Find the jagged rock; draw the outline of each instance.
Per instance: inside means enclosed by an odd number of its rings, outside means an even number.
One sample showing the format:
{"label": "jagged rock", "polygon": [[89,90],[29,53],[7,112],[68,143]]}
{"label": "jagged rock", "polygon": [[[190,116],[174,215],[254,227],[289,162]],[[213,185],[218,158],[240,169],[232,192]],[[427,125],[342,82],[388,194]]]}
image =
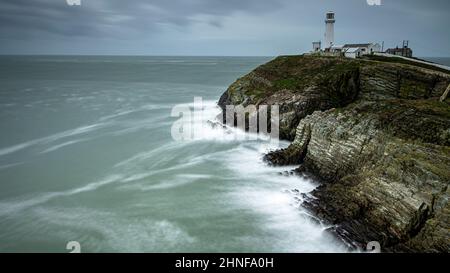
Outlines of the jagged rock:
{"label": "jagged rock", "polygon": [[358,63],[335,58],[314,58],[303,56],[294,56],[290,57],[280,57],[256,69],[247,75],[233,83],[221,97],[218,105],[225,109],[227,105],[240,105],[244,106],[253,105],[257,106],[264,105],[280,105],[280,135],[281,139],[293,140],[295,136],[295,129],[301,119],[319,109],[323,110],[346,105],[354,100],[359,92],[359,70]]}
{"label": "jagged rock", "polygon": [[287,56],[278,58],[258,68],[232,85],[221,98],[219,103],[222,108],[229,104],[238,105],[280,105],[280,130],[282,137],[293,141],[289,147],[283,150],[271,152],[264,159],[274,165],[301,165],[295,172],[319,179],[324,183],[309,195],[305,196],[303,205],[319,218],[333,225],[331,230],[353,247],[364,247],[369,241],[380,241],[384,251],[415,252],[448,252],[450,248],[450,207],[449,203],[450,163],[450,103],[446,99],[439,101],[450,83],[450,74],[427,67],[381,60],[363,60],[310,56]]}
{"label": "jagged rock", "polygon": [[[414,108],[417,102],[410,103],[394,101],[386,101],[369,104],[361,103],[351,105],[344,110],[325,113],[317,112],[301,121],[298,130],[298,136],[292,145],[298,145],[304,137],[302,127],[307,126],[312,128],[303,167],[327,182],[312,193],[317,199],[305,202],[305,206],[325,220],[337,226],[336,231],[340,237],[361,247],[371,241],[379,241],[385,249],[402,250],[407,244],[409,251],[448,251],[450,247],[450,223],[448,215],[448,194],[447,189],[450,182],[450,151],[448,134],[439,134],[439,130],[446,131],[450,126],[450,117],[448,113],[422,111]],[[422,127],[406,126],[401,122],[409,123],[409,119],[397,120],[393,117],[412,109],[418,111],[416,120]],[[432,133],[439,137],[431,138],[425,133],[431,129],[436,130]],[[399,108],[390,116],[385,107],[390,109]],[[441,206],[436,209],[435,200],[441,200]],[[433,230],[431,237],[425,238],[431,228]]]}

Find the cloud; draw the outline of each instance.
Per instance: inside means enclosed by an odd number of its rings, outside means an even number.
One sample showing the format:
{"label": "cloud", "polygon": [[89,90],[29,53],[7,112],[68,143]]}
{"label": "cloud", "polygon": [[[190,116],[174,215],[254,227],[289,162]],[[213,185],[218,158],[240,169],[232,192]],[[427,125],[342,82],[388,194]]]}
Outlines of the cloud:
{"label": "cloud", "polygon": [[336,38],[339,42],[383,41],[392,46],[407,38],[416,47],[418,54],[427,55],[432,50],[435,55],[450,55],[450,34],[447,26],[450,22],[447,14],[450,7],[450,0],[382,0],[383,5],[379,7],[368,6],[366,0],[165,0],[82,0],[82,6],[68,6],[65,0],[0,0],[0,53],[110,54],[187,54],[240,55],[244,54],[265,55],[291,54],[309,50],[311,41],[323,38],[323,16],[327,10],[337,11]]}
{"label": "cloud", "polygon": [[140,0],[97,0],[91,1],[83,0],[81,6],[68,6],[65,0],[0,0],[0,35],[11,35],[19,37],[24,33],[45,32],[56,35],[69,36],[85,36],[114,35],[115,29],[129,29],[131,33],[156,30],[160,25],[169,24],[180,26],[187,26],[198,22],[194,18],[200,15],[215,16],[208,23],[217,27],[221,26],[220,18],[237,12],[262,13],[281,7],[279,1],[239,0]]}

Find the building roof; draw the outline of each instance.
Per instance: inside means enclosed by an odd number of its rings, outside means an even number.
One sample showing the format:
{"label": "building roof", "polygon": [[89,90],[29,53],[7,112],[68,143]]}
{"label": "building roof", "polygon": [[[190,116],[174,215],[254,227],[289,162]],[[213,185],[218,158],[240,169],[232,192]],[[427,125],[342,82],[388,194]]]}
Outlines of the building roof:
{"label": "building roof", "polygon": [[342,45],[334,45],[330,47],[332,48],[330,49],[341,49],[345,47]]}
{"label": "building roof", "polygon": [[346,48],[353,48],[366,47],[370,47],[368,46],[372,45],[372,43],[367,43],[363,44],[347,44],[343,46]]}
{"label": "building roof", "polygon": [[401,52],[405,51],[412,50],[412,49],[408,47],[403,47],[405,48],[393,48],[387,49],[387,52]]}
{"label": "building roof", "polygon": [[360,49],[359,47],[358,47],[351,47],[349,48],[344,52],[349,53],[356,53],[361,50]]}

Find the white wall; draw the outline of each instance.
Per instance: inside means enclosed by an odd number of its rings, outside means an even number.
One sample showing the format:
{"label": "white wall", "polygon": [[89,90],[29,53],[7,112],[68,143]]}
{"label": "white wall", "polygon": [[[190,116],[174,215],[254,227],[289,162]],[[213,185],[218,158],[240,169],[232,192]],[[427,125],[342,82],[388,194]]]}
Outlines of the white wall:
{"label": "white wall", "polygon": [[327,48],[331,47],[334,43],[334,23],[328,22],[326,24],[325,42],[325,43],[324,47]]}
{"label": "white wall", "polygon": [[350,58],[356,59],[357,57],[357,52],[353,53],[345,53],[345,57]]}

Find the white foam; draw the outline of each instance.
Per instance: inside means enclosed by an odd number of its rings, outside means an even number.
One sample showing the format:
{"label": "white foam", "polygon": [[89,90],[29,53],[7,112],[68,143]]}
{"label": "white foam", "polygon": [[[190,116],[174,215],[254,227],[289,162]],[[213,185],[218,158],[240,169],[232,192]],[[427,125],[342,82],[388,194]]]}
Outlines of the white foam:
{"label": "white foam", "polygon": [[[159,161],[152,163],[148,162],[144,165],[145,169],[149,167],[153,170],[141,172],[141,168],[142,162],[147,159],[155,156],[155,152],[150,152],[148,153],[144,153],[127,160],[116,165],[116,167],[121,173],[125,173],[123,176],[122,182],[125,183],[135,182],[150,178],[151,177],[156,175],[167,174],[169,175],[175,171],[178,171],[184,169],[188,169],[192,167],[208,160],[208,156],[199,156],[188,159],[184,162],[172,166],[166,167],[158,167]],[[127,189],[129,187],[122,187]],[[186,178],[190,178],[188,175]]]}
{"label": "white foam", "polygon": [[56,145],[55,145],[41,152],[41,154],[43,154],[53,152],[60,149],[65,147],[68,146],[82,142],[89,140],[87,139],[79,139],[75,140],[69,141]]}
{"label": "white foam", "polygon": [[27,148],[35,145],[46,144],[67,138],[83,134],[97,130],[107,125],[106,123],[98,123],[92,125],[84,126],[69,130],[58,133],[41,138],[32,140],[19,144],[9,147],[0,149],[0,156],[4,156],[9,154],[14,153]]}
{"label": "white foam", "polygon": [[14,163],[3,165],[0,166],[0,170],[10,168],[24,164],[23,162],[17,162],[19,163]]}
{"label": "white foam", "polygon": [[[312,221],[307,214],[303,213],[301,209],[293,198],[293,195],[286,191],[280,191],[255,187],[239,187],[231,195],[233,202],[241,206],[252,210],[263,216],[262,220],[257,224],[258,228],[267,234],[267,240],[273,241],[275,245],[270,246],[280,252],[344,252],[345,248],[326,233],[324,227]],[[297,182],[302,184],[302,181]]]}
{"label": "white foam", "polygon": [[192,136],[184,136],[185,141],[205,141],[228,142],[236,142],[260,140],[263,141],[270,142],[271,138],[267,135],[256,133],[248,133],[238,128],[226,126],[216,118],[222,113],[222,109],[218,106],[216,101],[202,101],[201,106],[193,103],[179,104],[180,109],[188,109],[196,110],[190,119],[182,119],[183,128],[185,128],[192,133]]}
{"label": "white foam", "polygon": [[137,190],[143,192],[147,191],[160,190],[164,190],[178,187],[193,183],[200,180],[205,180],[213,178],[211,175],[195,174],[181,174],[173,177],[169,179],[155,183],[149,185],[148,183],[142,183],[129,185],[122,187],[122,189],[131,190]]}
{"label": "white foam", "polygon": [[[158,118],[161,119],[165,119],[160,117],[154,118],[150,118],[139,120],[134,120],[129,122],[113,123],[112,120],[118,117],[125,116],[137,112],[158,109],[164,109],[170,107],[167,105],[162,105],[148,104],[136,109],[122,111],[112,115],[101,117],[98,123],[79,127],[47,136],[0,149],[0,156],[4,156],[10,154],[15,153],[30,147],[37,145],[43,145],[62,140],[68,138],[89,133],[113,125],[125,127],[125,129],[118,130],[112,133],[114,135],[122,135],[131,133],[146,129],[152,129],[156,126],[168,125],[160,122],[161,121],[156,122]],[[81,139],[79,140],[71,140],[61,144],[58,144],[45,150],[40,153],[47,153],[55,151],[59,149],[86,140]]]}
{"label": "white foam", "polygon": [[[41,223],[45,223],[45,234],[53,239],[66,241],[70,238],[74,238],[78,240],[84,249],[97,252],[160,252],[175,251],[184,247],[185,249],[196,242],[196,238],[192,236],[185,230],[175,222],[165,219],[156,220],[140,217],[131,217],[113,212],[80,208],[37,208],[32,210],[31,218],[36,222]],[[86,234],[80,238],[79,233]],[[94,236],[97,234],[101,236]]]}
{"label": "white foam", "polygon": [[119,111],[113,114],[105,116],[100,118],[99,121],[104,122],[102,121],[107,121],[120,117],[129,115],[135,113],[145,111],[157,110],[170,108],[170,106],[162,104],[147,104],[140,107],[136,108]]}
{"label": "white foam", "polygon": [[[230,193],[231,203],[254,211],[263,216],[263,220],[256,225],[265,233],[276,243],[272,247],[282,252],[345,252],[346,248],[326,233],[324,227],[316,223],[300,206],[301,193],[309,193],[318,186],[314,182],[297,176],[285,176],[278,173],[292,170],[296,166],[276,167],[270,167],[260,160],[262,153],[273,147],[261,147],[256,143],[252,144],[242,144],[230,152],[226,162],[231,174],[233,174],[234,188]],[[253,243],[258,243],[256,239]],[[253,240],[251,237],[246,239]]]}
{"label": "white foam", "polygon": [[2,156],[13,153],[31,146],[36,144],[40,142],[40,140],[35,140],[31,141],[19,144],[9,147],[0,149],[0,156]]}
{"label": "white foam", "polygon": [[0,202],[0,216],[6,215],[19,212],[25,209],[46,203],[55,198],[62,197],[71,196],[77,194],[95,190],[99,188],[112,183],[117,182],[123,177],[119,175],[113,175],[105,178],[99,181],[93,182],[78,188],[73,189],[65,191],[57,192],[51,192],[43,193],[31,196],[25,196],[21,198],[8,201],[4,201]]}

